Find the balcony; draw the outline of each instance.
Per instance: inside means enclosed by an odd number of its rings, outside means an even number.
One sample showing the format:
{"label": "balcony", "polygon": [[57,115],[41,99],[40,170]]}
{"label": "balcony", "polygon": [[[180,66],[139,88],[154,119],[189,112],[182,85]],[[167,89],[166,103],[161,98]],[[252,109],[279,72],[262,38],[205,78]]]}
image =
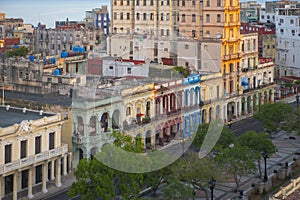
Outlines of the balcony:
{"label": "balcony", "polygon": [[241,53],[234,53],[232,54],[228,54],[223,56],[223,60],[225,61],[230,60],[237,59],[241,58]]}
{"label": "balcony", "polygon": [[68,148],[67,144],[62,144],[62,146],[55,149],[50,150],[42,153],[26,157],[26,158],[14,161],[10,163],[0,165],[0,174],[7,173],[8,173],[15,170],[20,169],[24,167],[38,163],[38,162],[48,160],[52,158],[63,154],[68,153]]}

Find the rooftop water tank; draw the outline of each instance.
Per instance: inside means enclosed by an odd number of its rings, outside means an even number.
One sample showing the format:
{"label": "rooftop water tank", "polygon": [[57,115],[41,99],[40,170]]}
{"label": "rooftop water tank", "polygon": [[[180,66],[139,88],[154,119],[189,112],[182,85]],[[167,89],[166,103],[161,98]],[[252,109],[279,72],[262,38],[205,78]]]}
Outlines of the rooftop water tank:
{"label": "rooftop water tank", "polygon": [[50,58],[50,63],[53,64],[57,61],[56,60],[55,58]]}
{"label": "rooftop water tank", "polygon": [[47,63],[47,59],[45,57],[43,61],[44,65],[48,64]]}
{"label": "rooftop water tank", "polygon": [[34,61],[34,56],[32,55],[30,55],[29,58],[30,61]]}
{"label": "rooftop water tank", "polygon": [[65,58],[68,57],[68,52],[61,52],[61,58]]}
{"label": "rooftop water tank", "polygon": [[76,46],[73,46],[73,49],[71,49],[75,52],[78,52],[78,48],[80,47]]}
{"label": "rooftop water tank", "polygon": [[59,69],[57,67],[54,71],[54,75],[57,76],[61,75],[61,73]]}
{"label": "rooftop water tank", "polygon": [[85,52],[85,48],[83,47],[79,47],[78,50],[78,52],[83,53]]}

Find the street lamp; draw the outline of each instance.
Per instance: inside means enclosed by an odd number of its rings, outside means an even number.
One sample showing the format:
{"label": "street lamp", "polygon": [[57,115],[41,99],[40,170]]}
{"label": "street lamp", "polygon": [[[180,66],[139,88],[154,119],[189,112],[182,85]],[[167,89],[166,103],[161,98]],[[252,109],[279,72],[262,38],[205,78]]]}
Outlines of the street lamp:
{"label": "street lamp", "polygon": [[299,96],[297,92],[296,97],[297,109],[299,106]]}
{"label": "street lamp", "polygon": [[183,135],[183,139],[180,140],[180,143],[182,143],[182,156],[184,156],[184,152],[185,148],[184,150],[186,139]]}
{"label": "street lamp", "polygon": [[211,179],[208,183],[210,184],[211,196],[211,200],[213,200],[213,192],[216,182],[216,181],[212,176]]}
{"label": "street lamp", "polygon": [[266,182],[268,181],[267,170],[267,158],[270,158],[268,156],[268,152],[267,151],[263,151],[262,155],[264,159],[265,167],[264,177],[263,181]]}

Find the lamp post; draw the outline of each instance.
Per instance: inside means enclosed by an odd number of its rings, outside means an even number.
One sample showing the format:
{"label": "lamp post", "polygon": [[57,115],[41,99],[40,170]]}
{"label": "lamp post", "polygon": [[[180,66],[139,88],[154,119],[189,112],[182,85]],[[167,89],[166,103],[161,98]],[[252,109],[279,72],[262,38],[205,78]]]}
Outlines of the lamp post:
{"label": "lamp post", "polygon": [[297,92],[296,97],[297,109],[299,106],[299,96]]}
{"label": "lamp post", "polygon": [[268,181],[267,170],[267,158],[269,158],[268,155],[269,154],[265,151],[263,151],[262,155],[264,159],[265,168],[264,173],[264,177],[263,181],[266,182]]}
{"label": "lamp post", "polygon": [[210,184],[211,196],[211,200],[213,200],[213,192],[216,182],[216,181],[212,176],[211,179],[208,183]]}
{"label": "lamp post", "polygon": [[[184,156],[184,150],[186,149],[184,148],[185,146],[186,139],[183,134],[183,139],[180,140],[180,143],[182,144],[182,156]],[[183,133],[184,134],[184,133]]]}

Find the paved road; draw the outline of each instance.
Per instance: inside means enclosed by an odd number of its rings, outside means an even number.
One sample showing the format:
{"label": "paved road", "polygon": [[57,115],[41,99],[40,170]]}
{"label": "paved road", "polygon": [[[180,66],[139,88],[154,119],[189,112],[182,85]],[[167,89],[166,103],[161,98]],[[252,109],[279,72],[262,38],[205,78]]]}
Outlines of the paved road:
{"label": "paved road", "polygon": [[233,123],[232,126],[232,130],[236,136],[238,136],[249,130],[253,130],[257,132],[262,131],[263,131],[263,123],[252,117]]}

